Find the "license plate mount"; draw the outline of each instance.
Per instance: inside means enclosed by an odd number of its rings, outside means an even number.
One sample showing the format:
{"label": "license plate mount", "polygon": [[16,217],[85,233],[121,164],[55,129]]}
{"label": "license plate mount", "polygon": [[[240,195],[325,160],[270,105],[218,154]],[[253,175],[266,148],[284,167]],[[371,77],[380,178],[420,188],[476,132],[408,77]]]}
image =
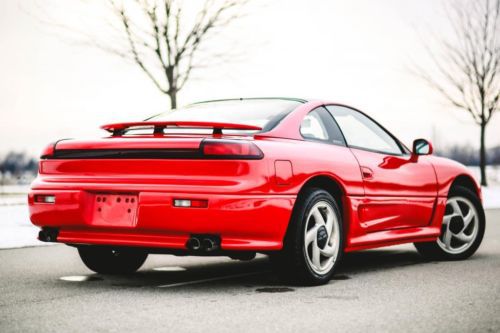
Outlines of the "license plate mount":
{"label": "license plate mount", "polygon": [[138,203],[138,196],[134,194],[93,194],[92,225],[114,227],[135,227]]}

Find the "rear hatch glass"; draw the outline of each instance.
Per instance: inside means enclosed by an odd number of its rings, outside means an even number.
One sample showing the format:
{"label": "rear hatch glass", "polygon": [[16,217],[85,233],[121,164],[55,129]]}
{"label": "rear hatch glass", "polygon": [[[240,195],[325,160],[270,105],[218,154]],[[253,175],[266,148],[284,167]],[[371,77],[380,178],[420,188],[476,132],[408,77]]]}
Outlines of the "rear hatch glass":
{"label": "rear hatch glass", "polygon": [[[231,123],[258,126],[262,128],[264,132],[270,130],[275,126],[287,115],[302,103],[296,100],[276,99],[243,99],[241,100],[229,100],[208,102],[193,104],[183,108],[169,111],[147,119],[147,121],[204,121],[224,123]],[[186,129],[169,128],[164,130],[166,134],[186,133]],[[200,134],[204,133],[208,134],[211,130],[199,129],[195,131]],[[224,133],[241,132],[241,130],[229,130]],[[193,130],[188,131],[193,133]]]}

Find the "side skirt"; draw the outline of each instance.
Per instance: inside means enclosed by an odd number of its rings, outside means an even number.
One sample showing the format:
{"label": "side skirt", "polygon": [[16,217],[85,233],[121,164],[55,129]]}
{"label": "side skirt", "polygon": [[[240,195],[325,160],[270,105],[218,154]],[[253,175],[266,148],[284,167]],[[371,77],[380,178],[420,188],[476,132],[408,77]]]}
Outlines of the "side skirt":
{"label": "side skirt", "polygon": [[441,232],[441,226],[446,206],[447,197],[437,197],[430,221],[428,225],[419,227],[403,228],[394,228],[373,232],[369,232],[361,226],[357,212],[357,204],[358,198],[346,197],[346,205],[350,205],[350,211],[345,218],[345,222],[347,227],[348,233],[346,243],[345,252],[351,252],[355,251],[382,247],[407,243],[422,242],[428,242],[435,241],[439,236]]}
{"label": "side skirt", "polygon": [[376,232],[371,233],[351,239],[350,244],[345,248],[345,252],[349,252],[361,250],[395,245],[407,243],[435,241],[440,234],[440,228],[438,227],[428,226],[430,227],[410,228],[389,230]]}

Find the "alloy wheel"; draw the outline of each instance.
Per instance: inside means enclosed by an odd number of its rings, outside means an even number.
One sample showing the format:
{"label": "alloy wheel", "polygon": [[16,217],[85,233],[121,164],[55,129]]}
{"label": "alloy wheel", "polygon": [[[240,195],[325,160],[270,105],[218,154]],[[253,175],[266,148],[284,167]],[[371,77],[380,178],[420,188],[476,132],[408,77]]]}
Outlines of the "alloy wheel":
{"label": "alloy wheel", "polygon": [[443,219],[441,236],[438,238],[437,243],[443,251],[452,254],[457,254],[462,253],[468,249],[474,242],[478,234],[479,224],[478,212],[472,202],[463,197],[452,197],[447,200],[445,215]]}
{"label": "alloy wheel", "polygon": [[305,224],[304,241],[304,246],[305,256],[308,264],[313,271],[318,274],[323,274],[328,273],[335,263],[339,253],[340,243],[339,220],[332,207],[327,201],[318,201],[312,208],[309,213]]}

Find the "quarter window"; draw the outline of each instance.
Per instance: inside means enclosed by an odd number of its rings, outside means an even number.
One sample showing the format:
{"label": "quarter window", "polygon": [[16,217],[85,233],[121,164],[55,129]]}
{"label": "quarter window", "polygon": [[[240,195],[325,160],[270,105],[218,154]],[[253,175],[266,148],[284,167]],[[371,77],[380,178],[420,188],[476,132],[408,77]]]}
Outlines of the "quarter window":
{"label": "quarter window", "polygon": [[382,153],[397,155],[402,154],[402,151],[399,144],[395,141],[393,137],[377,124],[369,118],[360,112],[343,106],[327,106],[327,108],[333,116],[341,129],[348,146],[355,148],[359,148]]}
{"label": "quarter window", "polygon": [[330,113],[325,108],[321,107],[310,112],[303,120],[301,124],[300,131],[301,135],[306,139],[313,140],[322,141],[345,146],[345,143],[341,132]]}

